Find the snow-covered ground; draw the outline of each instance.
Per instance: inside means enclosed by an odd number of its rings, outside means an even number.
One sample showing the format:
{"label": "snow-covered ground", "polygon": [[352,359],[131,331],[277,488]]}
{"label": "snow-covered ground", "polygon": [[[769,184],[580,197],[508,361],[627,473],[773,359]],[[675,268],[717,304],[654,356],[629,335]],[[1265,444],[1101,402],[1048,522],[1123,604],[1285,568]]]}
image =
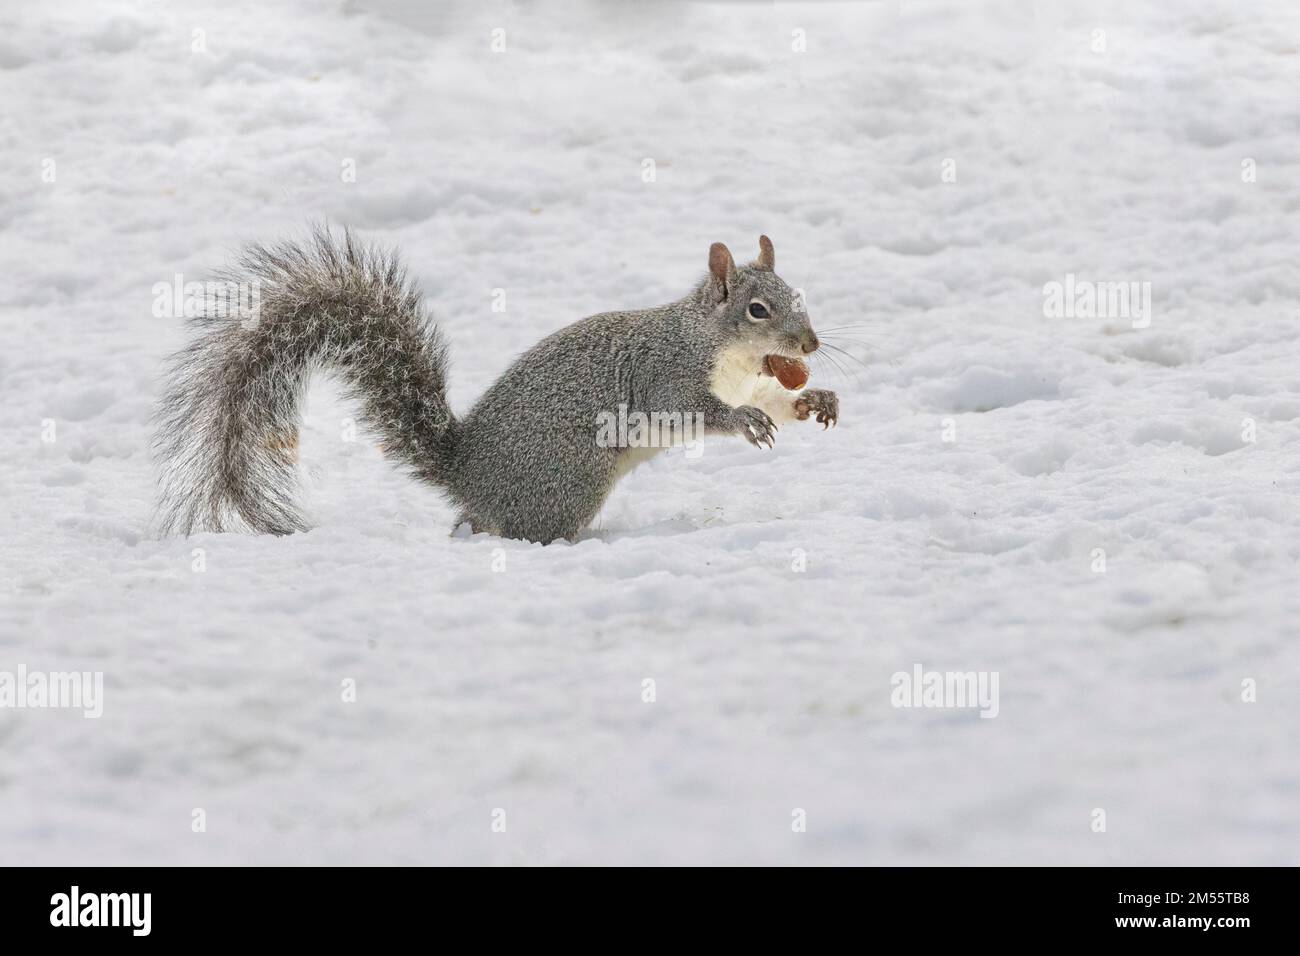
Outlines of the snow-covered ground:
{"label": "snow-covered ground", "polygon": [[[625,5],[177,2],[77,0],[0,11],[0,501],[0,671],[103,671],[103,715],[0,708],[0,863],[1299,863],[1300,373],[1300,10],[1294,3],[700,4]],[[461,409],[542,334],[592,312],[676,299],[701,275],[713,240],[750,259],[765,232],[819,328],[857,326],[841,343],[866,363],[842,377],[821,366],[813,382],[840,392],[840,427],[786,426],[769,452],[736,440],[661,456],[621,484],[592,533],[572,546],[449,536],[449,506],[389,468],[368,440],[344,441],[350,409],[326,382],[314,388],[302,444],[315,530],[287,538],[222,535],[163,540],[151,528],[150,423],[161,359],[185,340],[179,319],[154,315],[155,283],[204,278],[244,241],[293,234],[321,216],[401,248],[453,345],[452,402]],[[892,674],[925,670],[998,672],[999,713],[891,706]],[[1149,282],[1151,319],[1046,316],[1045,284]]]}

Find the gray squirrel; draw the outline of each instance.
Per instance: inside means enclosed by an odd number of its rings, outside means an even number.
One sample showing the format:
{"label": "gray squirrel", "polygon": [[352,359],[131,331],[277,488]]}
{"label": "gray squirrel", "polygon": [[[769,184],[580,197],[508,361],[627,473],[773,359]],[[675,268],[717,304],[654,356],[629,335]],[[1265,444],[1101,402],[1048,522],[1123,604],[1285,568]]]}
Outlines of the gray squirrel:
{"label": "gray squirrel", "polygon": [[838,399],[832,391],[801,388],[808,374],[802,358],[820,347],[800,298],[774,271],[774,246],[763,235],[757,260],[740,268],[722,243],[710,246],[707,274],[687,296],[657,308],[592,315],[549,335],[519,357],[462,419],[454,415],[447,402],[447,347],[395,254],[359,243],[346,229],[340,241],[328,227],[317,227],[308,241],[249,247],[225,279],[258,283],[260,301],[255,324],[207,311],[194,320],[197,335],[174,359],[158,408],[155,450],[161,464],[159,520],[164,531],[249,529],[283,535],[308,527],[294,502],[300,403],[312,370],[327,367],[339,372],[388,458],[408,467],[415,478],[441,488],[473,531],[545,543],[574,538],[593,520],[618,480],[651,453],[644,448],[604,447],[595,440],[597,416],[622,410],[696,417],[707,434],[740,434],[756,446],[772,446],[777,423],[814,416],[825,428],[838,420]]}

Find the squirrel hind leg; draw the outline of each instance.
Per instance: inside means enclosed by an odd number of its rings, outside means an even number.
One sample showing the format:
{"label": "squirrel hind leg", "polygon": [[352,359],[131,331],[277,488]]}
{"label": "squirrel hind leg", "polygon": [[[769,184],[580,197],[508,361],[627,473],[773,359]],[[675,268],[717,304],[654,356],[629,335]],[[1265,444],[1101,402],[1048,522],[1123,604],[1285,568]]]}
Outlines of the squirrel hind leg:
{"label": "squirrel hind leg", "polygon": [[577,542],[580,536],[591,524],[599,510],[598,507],[582,514],[567,514],[559,513],[507,523],[498,533],[506,537],[526,540],[546,545],[560,541]]}
{"label": "squirrel hind leg", "polygon": [[529,541],[545,545],[558,541],[576,542],[580,536],[589,526],[594,514],[584,520],[570,518],[566,520],[562,515],[548,516],[543,520],[513,520],[506,518],[499,520],[490,520],[462,513],[457,517],[452,530],[453,535],[486,533],[502,538]]}

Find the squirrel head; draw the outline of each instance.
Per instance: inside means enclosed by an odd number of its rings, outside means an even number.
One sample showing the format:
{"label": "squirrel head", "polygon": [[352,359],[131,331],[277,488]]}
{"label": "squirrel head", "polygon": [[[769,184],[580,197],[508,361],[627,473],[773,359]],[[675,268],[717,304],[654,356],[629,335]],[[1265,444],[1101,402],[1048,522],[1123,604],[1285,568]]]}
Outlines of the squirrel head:
{"label": "squirrel head", "polygon": [[815,351],[821,343],[811,325],[802,294],[789,286],[774,272],[774,248],[770,239],[765,235],[759,237],[759,257],[749,265],[738,268],[725,244],[714,242],[709,251],[709,275],[702,287],[704,300],[712,321],[718,323],[725,340],[752,345],[756,354],[770,354],[798,360]]}

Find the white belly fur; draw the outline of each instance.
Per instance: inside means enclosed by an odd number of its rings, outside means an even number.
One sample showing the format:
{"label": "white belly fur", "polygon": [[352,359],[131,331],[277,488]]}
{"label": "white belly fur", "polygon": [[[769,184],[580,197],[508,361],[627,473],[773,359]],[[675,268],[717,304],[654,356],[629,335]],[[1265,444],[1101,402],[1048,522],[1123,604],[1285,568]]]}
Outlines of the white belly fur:
{"label": "white belly fur", "polygon": [[[722,353],[715,367],[710,383],[710,389],[714,395],[732,407],[750,405],[762,409],[778,424],[795,420],[794,402],[803,390],[786,390],[774,376],[760,373],[765,354],[744,346],[733,346]],[[614,479],[615,484],[642,463],[648,462],[666,449],[662,447],[630,447],[622,450],[616,461]]]}
{"label": "white belly fur", "polygon": [[755,352],[752,347],[737,345],[724,350],[716,363],[710,383],[710,389],[714,395],[732,407],[750,405],[762,409],[778,424],[795,420],[794,402],[803,390],[786,390],[774,376],[761,374],[765,353]]}

